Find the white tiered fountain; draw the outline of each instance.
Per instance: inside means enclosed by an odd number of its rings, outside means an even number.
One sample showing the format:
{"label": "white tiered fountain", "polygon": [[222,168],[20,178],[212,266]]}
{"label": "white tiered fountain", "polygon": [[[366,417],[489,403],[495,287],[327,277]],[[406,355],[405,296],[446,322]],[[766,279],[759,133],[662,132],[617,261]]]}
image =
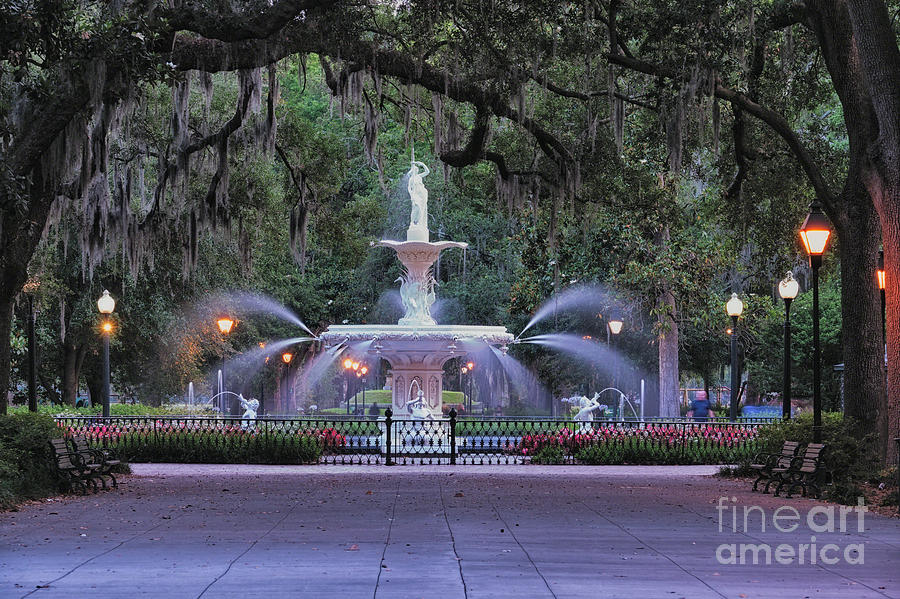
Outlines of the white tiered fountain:
{"label": "white tiered fountain", "polygon": [[467,248],[467,243],[450,241],[430,242],[427,224],[427,192],[422,179],[430,173],[425,164],[413,160],[408,175],[408,189],[411,201],[410,223],[405,241],[381,240],[377,245],[393,248],[405,268],[401,281],[400,294],[405,313],[396,325],[332,325],[320,337],[328,348],[342,344],[350,346],[368,342],[367,351],[389,361],[393,373],[392,400],[394,416],[437,419],[442,416],[443,365],[451,358],[464,355],[479,345],[500,346],[503,351],[514,338],[504,327],[489,326],[437,325],[430,312],[435,299],[435,282],[432,267],[442,250],[449,248]]}

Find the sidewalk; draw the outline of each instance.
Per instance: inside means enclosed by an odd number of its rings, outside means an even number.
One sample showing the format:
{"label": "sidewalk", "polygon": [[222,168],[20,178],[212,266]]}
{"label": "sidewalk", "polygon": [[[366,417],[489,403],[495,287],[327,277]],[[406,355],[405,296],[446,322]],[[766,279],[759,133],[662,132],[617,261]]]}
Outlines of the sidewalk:
{"label": "sidewalk", "polygon": [[[845,514],[845,532],[812,532],[805,519],[810,508],[824,504],[803,499],[786,500],[749,492],[746,484],[709,476],[716,467],[417,466],[413,467],[202,465],[134,465],[134,475],[123,478],[119,491],[27,505],[20,512],[0,514],[0,597],[317,597],[731,597],[900,597],[900,520],[864,514],[864,532],[857,532],[857,513]],[[804,545],[814,536],[818,549],[833,542],[841,558],[834,564],[722,564],[721,545]],[[803,520],[793,533],[772,529],[772,511],[781,506],[795,507]],[[864,563],[852,564],[843,559],[843,549],[858,544],[864,550]],[[759,505],[768,515],[765,532],[760,529],[759,509],[752,512],[744,531],[742,507]],[[731,531],[733,512],[738,531]]]}

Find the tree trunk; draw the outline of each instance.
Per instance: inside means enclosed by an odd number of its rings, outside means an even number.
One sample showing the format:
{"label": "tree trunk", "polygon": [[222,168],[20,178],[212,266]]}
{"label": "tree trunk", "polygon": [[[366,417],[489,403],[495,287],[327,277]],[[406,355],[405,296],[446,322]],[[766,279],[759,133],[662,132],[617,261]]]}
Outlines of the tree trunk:
{"label": "tree trunk", "polygon": [[678,341],[678,328],[674,295],[669,291],[665,291],[658,299],[660,311],[660,331],[658,339],[659,349],[659,408],[660,416],[671,418],[680,416],[679,352]]}
{"label": "tree trunk", "polygon": [[877,137],[872,137],[863,149],[868,159],[864,176],[865,185],[881,219],[886,275],[887,341],[887,413],[886,438],[889,463],[898,463],[897,446],[892,439],[900,436],[900,52],[890,16],[884,1],[866,0],[849,0],[848,4],[859,60],[877,121]]}
{"label": "tree trunk", "polygon": [[82,349],[70,340],[66,340],[62,345],[63,356],[62,379],[62,400],[65,405],[75,406],[77,398],[77,394],[79,374],[79,350]]}
{"label": "tree trunk", "polygon": [[881,456],[886,450],[887,420],[884,408],[885,394],[885,378],[882,339],[878,333],[882,326],[881,303],[876,277],[879,237],[879,220],[859,179],[851,173],[841,201],[846,208],[846,217],[837,226],[840,243],[842,294],[842,342],[845,368],[844,379],[845,415],[858,421],[857,434],[861,437],[876,430],[879,436]]}
{"label": "tree trunk", "polygon": [[4,290],[0,295],[0,394],[2,394],[2,398],[0,398],[0,415],[6,415],[9,395],[9,380],[11,353],[11,330],[14,301],[14,295],[8,290]]}

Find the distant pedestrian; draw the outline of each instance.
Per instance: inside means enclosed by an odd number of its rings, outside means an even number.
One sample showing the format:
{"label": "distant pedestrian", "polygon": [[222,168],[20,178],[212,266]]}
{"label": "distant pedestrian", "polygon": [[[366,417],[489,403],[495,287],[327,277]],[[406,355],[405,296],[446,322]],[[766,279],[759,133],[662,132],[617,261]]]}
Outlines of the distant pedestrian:
{"label": "distant pedestrian", "polygon": [[695,396],[695,399],[692,401],[691,406],[692,417],[694,421],[703,422],[707,421],[711,413],[711,405],[708,399],[706,391],[698,391]]}

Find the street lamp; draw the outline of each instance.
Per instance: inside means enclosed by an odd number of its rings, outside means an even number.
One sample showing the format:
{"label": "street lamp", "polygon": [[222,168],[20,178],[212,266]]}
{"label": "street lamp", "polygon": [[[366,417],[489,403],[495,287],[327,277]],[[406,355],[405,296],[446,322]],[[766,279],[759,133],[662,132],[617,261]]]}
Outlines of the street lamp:
{"label": "street lamp", "polygon": [[[259,402],[260,400],[259,414],[263,415],[265,414],[264,403],[264,394],[265,380],[266,374],[264,370],[260,378],[260,395]],[[258,342],[259,350],[265,350],[266,344],[265,342]],[[268,363],[268,356],[265,357],[265,362]]]}
{"label": "street lamp", "polygon": [[30,279],[23,287],[23,291],[27,294],[28,300],[28,308],[29,312],[27,334],[28,332],[28,410],[31,412],[37,412],[36,378],[36,349],[35,326],[36,315],[34,308],[34,297],[39,287],[39,282],[34,279]]}
{"label": "street lamp", "polygon": [[793,277],[792,272],[788,271],[786,276],[778,285],[778,290],[780,297],[784,300],[785,310],[784,335],[784,362],[783,393],[782,397],[783,419],[791,419],[791,343],[790,306],[793,299],[795,299],[799,291],[799,284]]}
{"label": "street lamp", "polygon": [[[230,333],[234,324],[234,320],[226,316],[222,316],[216,322],[218,327],[223,336],[223,342],[221,360],[222,360],[221,375],[220,398],[220,405],[224,405],[225,398],[224,394],[226,390],[225,357],[224,337]],[[232,415],[234,415],[235,410],[231,409]]]}
{"label": "street lamp", "polygon": [[[363,400],[364,408],[366,403],[365,397],[366,383],[367,381],[366,376],[368,372],[368,368],[366,365],[362,364],[356,372],[356,376],[361,379],[362,387]],[[354,413],[358,413],[358,398],[354,395]]]}
{"label": "street lamp", "polygon": [[822,409],[821,386],[821,356],[819,330],[820,311],[819,307],[818,271],[822,264],[824,252],[831,233],[830,224],[817,200],[810,205],[810,213],[806,218],[799,232],[804,248],[808,254],[810,266],[812,270],[813,290],[813,411],[814,415],[813,430],[813,442],[821,443],[822,429],[821,413]]}
{"label": "street lamp", "polygon": [[878,286],[880,291],[882,315],[882,322],[883,344],[886,344],[886,317],[885,310],[886,306],[885,299],[885,290],[886,280],[884,264],[884,251],[880,249],[879,254],[877,276]]}
{"label": "street lamp", "polygon": [[739,387],[740,383],[738,374],[737,329],[738,319],[742,313],[743,309],[743,303],[735,292],[731,297],[726,303],[726,312],[732,319],[733,326],[731,332],[731,392],[729,417],[733,422],[737,417],[738,407]]}
{"label": "street lamp", "polygon": [[351,372],[359,369],[359,363],[348,357],[343,360],[342,365],[345,371],[346,389],[345,398],[347,406],[346,411],[349,416],[350,412],[350,404]]}
{"label": "street lamp", "polygon": [[281,356],[282,360],[285,365],[284,372],[282,379],[282,414],[287,413],[289,402],[289,366],[293,358],[293,353],[285,351]]}
{"label": "street lamp", "polygon": [[[472,408],[472,387],[471,378],[475,365],[474,361],[468,361],[461,369],[461,374],[466,375],[466,388],[464,391],[461,384],[461,391],[463,391],[464,397],[464,403],[467,414],[471,414]],[[484,406],[483,405],[482,410],[483,412]]]}
{"label": "street lamp", "polygon": [[101,325],[103,341],[103,371],[102,394],[102,416],[107,419],[110,415],[110,359],[109,354],[110,334],[113,328],[112,322],[108,319],[109,315],[114,311],[115,305],[115,301],[110,295],[108,290],[104,290],[97,302],[98,311],[107,318]]}

